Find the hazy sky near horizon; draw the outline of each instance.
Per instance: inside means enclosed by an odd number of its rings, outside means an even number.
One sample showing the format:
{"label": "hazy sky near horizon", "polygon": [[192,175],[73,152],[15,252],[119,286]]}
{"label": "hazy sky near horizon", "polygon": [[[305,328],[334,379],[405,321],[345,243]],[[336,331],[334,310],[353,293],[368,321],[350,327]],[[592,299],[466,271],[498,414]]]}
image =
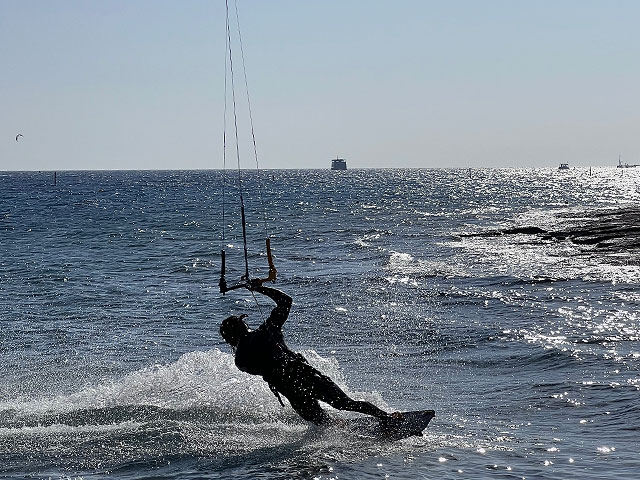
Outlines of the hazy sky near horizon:
{"label": "hazy sky near horizon", "polygon": [[[575,165],[615,165],[619,154],[630,163],[640,163],[640,40],[640,2],[633,0],[441,0],[323,0],[237,0],[259,158],[261,168],[328,168],[336,154],[347,159],[350,168],[419,167],[556,167],[561,161]],[[0,120],[0,170],[131,169],[205,169],[222,167],[225,60],[225,5],[223,0],[0,0],[1,115]],[[240,51],[234,43],[242,167],[255,168],[244,99]],[[236,165],[230,132],[227,167]]]}

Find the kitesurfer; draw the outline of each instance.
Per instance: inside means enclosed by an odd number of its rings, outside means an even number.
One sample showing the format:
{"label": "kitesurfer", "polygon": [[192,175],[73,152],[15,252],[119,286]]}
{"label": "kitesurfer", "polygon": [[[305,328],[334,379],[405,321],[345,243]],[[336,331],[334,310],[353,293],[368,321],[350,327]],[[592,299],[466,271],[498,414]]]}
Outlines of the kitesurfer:
{"label": "kitesurfer", "polygon": [[281,394],[288,399],[293,409],[305,420],[318,424],[328,423],[330,417],[321,407],[318,401],[322,401],[337,409],[357,412],[373,416],[384,420],[394,418],[370,402],[353,400],[336,384],[328,377],[309,364],[303,356],[289,349],[283,338],[282,327],[288,316],[292,303],[291,297],[277,289],[263,286],[263,280],[256,279],[248,282],[246,289],[270,297],[276,304],[268,318],[255,330],[250,329],[244,319],[247,315],[234,315],[225,319],[220,326],[220,334],[228,344],[232,346],[235,353],[235,364],[241,371],[263,377],[282,405]]}

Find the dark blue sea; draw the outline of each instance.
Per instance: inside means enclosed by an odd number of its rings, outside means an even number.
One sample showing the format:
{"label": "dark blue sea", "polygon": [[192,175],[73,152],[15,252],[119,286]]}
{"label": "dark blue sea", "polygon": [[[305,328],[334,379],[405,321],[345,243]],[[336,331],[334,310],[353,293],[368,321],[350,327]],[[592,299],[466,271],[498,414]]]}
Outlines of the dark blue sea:
{"label": "dark blue sea", "polygon": [[[242,172],[251,275],[266,276],[265,231],[270,235],[280,287],[295,299],[285,330],[289,345],[334,379],[354,398],[366,399],[388,410],[434,409],[437,414],[422,436],[394,442],[377,440],[347,429],[312,427],[280,404],[262,380],[239,372],[218,332],[219,322],[231,313],[249,313],[249,324],[257,326],[271,310],[271,303],[241,290],[219,294],[220,248],[227,251],[227,281],[238,279],[244,269],[235,171],[224,189],[222,171],[58,172],[55,186],[52,172],[0,172],[0,478],[103,479],[637,479],[640,471],[640,247],[634,213],[640,203],[640,169],[578,168],[565,171],[555,169],[397,170],[272,170]],[[611,218],[628,225],[610,230]],[[356,416],[331,410],[335,417]]]}

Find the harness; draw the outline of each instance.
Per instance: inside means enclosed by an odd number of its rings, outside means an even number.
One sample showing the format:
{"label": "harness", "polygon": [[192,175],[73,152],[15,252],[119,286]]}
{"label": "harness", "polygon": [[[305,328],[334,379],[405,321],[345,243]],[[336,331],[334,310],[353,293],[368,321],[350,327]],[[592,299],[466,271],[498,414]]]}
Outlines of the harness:
{"label": "harness", "polygon": [[268,385],[270,389],[274,394],[278,400],[282,407],[285,407],[284,403],[277,389],[272,383],[268,382]]}

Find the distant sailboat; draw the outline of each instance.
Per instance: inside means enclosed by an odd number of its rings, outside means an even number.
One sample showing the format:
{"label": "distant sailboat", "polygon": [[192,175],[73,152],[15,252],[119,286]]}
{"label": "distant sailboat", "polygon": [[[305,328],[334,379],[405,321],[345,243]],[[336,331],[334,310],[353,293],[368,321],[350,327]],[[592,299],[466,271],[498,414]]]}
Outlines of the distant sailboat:
{"label": "distant sailboat", "polygon": [[621,156],[619,154],[619,164],[618,162],[617,168],[633,168],[638,166],[640,165],[634,164],[629,164],[627,163],[623,164],[621,160]]}

